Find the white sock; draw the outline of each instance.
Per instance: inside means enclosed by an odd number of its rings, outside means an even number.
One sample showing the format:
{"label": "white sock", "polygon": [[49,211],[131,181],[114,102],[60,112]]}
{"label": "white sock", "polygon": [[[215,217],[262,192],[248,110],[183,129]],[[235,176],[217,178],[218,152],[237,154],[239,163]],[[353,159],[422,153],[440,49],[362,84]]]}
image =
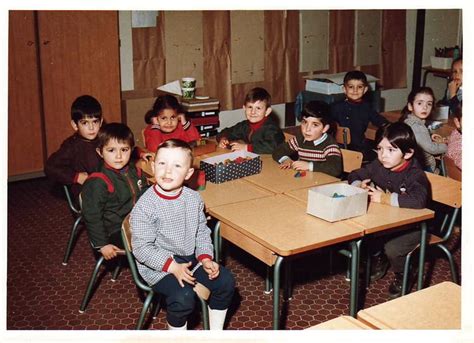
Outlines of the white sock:
{"label": "white sock", "polygon": [[210,330],[223,330],[224,323],[226,317],[227,309],[223,310],[211,309],[208,306],[209,312],[209,322]]}
{"label": "white sock", "polygon": [[187,330],[187,322],[181,327],[175,327],[168,323],[167,322],[168,326],[168,330]]}

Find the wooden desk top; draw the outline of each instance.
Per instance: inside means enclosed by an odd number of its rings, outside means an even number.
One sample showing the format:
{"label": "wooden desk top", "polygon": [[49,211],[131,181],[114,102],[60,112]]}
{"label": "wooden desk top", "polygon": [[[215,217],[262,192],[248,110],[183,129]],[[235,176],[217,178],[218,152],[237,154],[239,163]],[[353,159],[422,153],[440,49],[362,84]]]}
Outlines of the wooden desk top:
{"label": "wooden desk top", "polygon": [[278,194],[273,197],[268,197],[211,208],[209,212],[212,216],[231,226],[245,236],[249,237],[280,256],[288,256],[351,240],[362,237],[363,228],[354,223],[343,221],[332,223],[317,218],[306,213],[306,205],[283,195]]}
{"label": "wooden desk top", "polygon": [[207,181],[205,190],[199,192],[205,203],[206,209],[207,210],[214,207],[219,206],[265,197],[274,196],[274,193],[253,185],[252,183],[246,182],[242,179],[238,179],[219,184],[215,184]]}
{"label": "wooden desk top", "polygon": [[390,301],[359,311],[357,317],[358,319],[371,327],[379,329],[461,329],[461,287],[451,282],[444,282]]}
{"label": "wooden desk top", "polygon": [[369,234],[388,229],[414,223],[423,221],[434,217],[434,211],[427,209],[415,209],[401,208],[377,203],[369,202],[367,214],[357,217],[351,218],[350,221],[357,223],[365,228],[364,233]]}
{"label": "wooden desk top", "polygon": [[294,177],[297,171],[292,169],[288,170],[280,169],[279,164],[272,159],[271,155],[261,155],[262,163],[262,171],[258,174],[249,176],[244,178],[245,181],[251,182],[263,188],[278,194],[291,190],[311,187],[328,183],[339,182],[341,179],[319,172],[306,172],[306,176],[297,178]]}
{"label": "wooden desk top", "polygon": [[323,329],[334,330],[355,330],[372,329],[362,322],[350,316],[341,316],[308,328],[308,330],[319,330]]}

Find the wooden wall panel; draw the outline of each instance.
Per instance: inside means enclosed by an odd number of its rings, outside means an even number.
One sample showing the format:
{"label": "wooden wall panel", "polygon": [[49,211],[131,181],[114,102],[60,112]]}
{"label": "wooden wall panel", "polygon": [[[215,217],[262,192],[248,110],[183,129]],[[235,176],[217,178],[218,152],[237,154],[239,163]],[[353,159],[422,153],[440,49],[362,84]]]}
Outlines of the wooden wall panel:
{"label": "wooden wall panel", "polygon": [[73,133],[70,124],[70,107],[75,98],[84,94],[89,94],[97,98],[102,106],[104,118],[108,122],[121,121],[120,102],[120,78],[118,24],[118,14],[114,11],[38,11],[38,19],[40,52],[44,101],[46,145],[47,156],[57,150],[64,139]]}
{"label": "wooden wall panel", "polygon": [[9,51],[8,80],[9,84],[8,97],[8,176],[38,172],[43,170],[43,153],[41,115],[41,108],[40,91],[37,58],[37,47],[35,37],[34,11],[9,11]]}
{"label": "wooden wall panel", "polygon": [[299,72],[309,72],[317,70],[323,70],[328,69],[328,56],[329,24],[329,11],[325,10],[300,10],[300,34],[299,38],[300,44]]}

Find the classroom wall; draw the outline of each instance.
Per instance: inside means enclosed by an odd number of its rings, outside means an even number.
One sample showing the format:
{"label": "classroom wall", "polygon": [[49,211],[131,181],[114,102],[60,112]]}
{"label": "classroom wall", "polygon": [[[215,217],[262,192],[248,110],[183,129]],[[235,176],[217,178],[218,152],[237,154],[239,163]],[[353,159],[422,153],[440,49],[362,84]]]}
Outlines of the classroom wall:
{"label": "classroom wall", "polygon": [[[426,11],[424,47],[423,58],[423,65],[430,65],[430,55],[434,54],[434,47],[438,47],[451,46],[459,43],[462,38],[461,11],[455,9],[449,10],[445,9],[441,10],[432,9]],[[385,111],[401,109],[405,105],[407,96],[410,90],[412,82],[413,64],[416,28],[416,10],[407,10],[406,15],[407,68],[406,72],[408,88],[402,89],[394,89],[382,91],[381,96],[382,97]],[[126,25],[132,16],[125,11],[120,11],[121,54],[132,50],[130,40],[125,37],[130,34],[132,25]],[[222,111],[220,114],[221,128],[230,126],[244,118],[243,110]],[[435,94],[438,99],[442,98],[446,85],[446,80],[429,74],[427,80],[427,85],[433,88]],[[130,89],[130,85],[133,85],[133,71],[130,75],[131,65],[127,56],[124,56],[124,60],[127,65],[122,65],[122,85]],[[281,118],[280,122],[284,125],[285,109],[284,104],[277,104],[273,106],[275,112]],[[122,41],[122,35],[125,39]]]}

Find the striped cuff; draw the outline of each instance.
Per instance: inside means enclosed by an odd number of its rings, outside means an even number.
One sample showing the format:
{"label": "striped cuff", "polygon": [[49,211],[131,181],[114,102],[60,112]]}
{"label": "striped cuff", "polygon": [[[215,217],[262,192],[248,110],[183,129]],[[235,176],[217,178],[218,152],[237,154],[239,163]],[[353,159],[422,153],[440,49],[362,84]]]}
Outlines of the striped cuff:
{"label": "striped cuff", "polygon": [[162,269],[163,271],[168,272],[168,269],[172,262],[173,262],[173,258],[169,257],[171,258],[168,258],[168,259],[164,265]]}
{"label": "striped cuff", "polygon": [[211,255],[205,254],[201,254],[203,255],[200,255],[197,257],[198,261],[202,262],[204,258],[205,259],[207,258],[211,260],[213,259]]}
{"label": "striped cuff", "polygon": [[183,125],[183,129],[185,130],[188,130],[191,126],[191,125],[190,121],[185,121],[187,122]]}

